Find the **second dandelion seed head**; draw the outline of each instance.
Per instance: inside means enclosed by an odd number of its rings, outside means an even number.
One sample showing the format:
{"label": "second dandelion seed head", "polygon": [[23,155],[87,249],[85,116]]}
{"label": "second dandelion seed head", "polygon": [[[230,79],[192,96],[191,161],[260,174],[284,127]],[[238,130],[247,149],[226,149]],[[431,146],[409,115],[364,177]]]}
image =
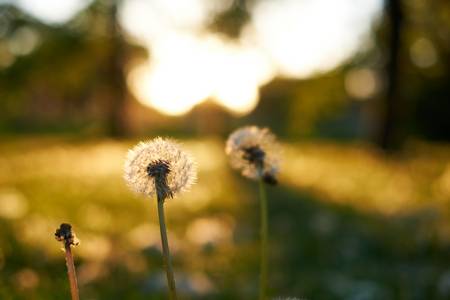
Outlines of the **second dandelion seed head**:
{"label": "second dandelion seed head", "polygon": [[229,156],[232,167],[241,171],[244,176],[253,179],[262,179],[266,182],[272,184],[276,184],[279,170],[280,153],[280,148],[275,136],[270,131],[268,128],[261,128],[254,126],[249,126],[238,129],[231,134],[227,141],[226,148],[226,152]]}
{"label": "second dandelion seed head", "polygon": [[162,201],[167,198],[171,198],[177,193],[187,189],[196,181],[196,166],[191,156],[182,150],[178,143],[168,139],[156,138],[148,142],[141,142],[129,151],[125,164],[125,171],[124,178],[130,188],[136,192],[144,194],[152,197],[156,195]]}

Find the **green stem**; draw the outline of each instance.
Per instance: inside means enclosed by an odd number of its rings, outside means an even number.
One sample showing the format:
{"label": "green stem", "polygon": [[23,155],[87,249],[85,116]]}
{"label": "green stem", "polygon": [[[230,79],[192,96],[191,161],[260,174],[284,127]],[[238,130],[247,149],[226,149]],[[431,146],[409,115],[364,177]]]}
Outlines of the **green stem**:
{"label": "green stem", "polygon": [[164,266],[166,273],[169,289],[169,293],[170,299],[175,300],[177,299],[177,295],[173,271],[171,261],[168,242],[165,222],[164,209],[164,201],[158,199],[158,212],[160,228],[161,237],[163,254],[163,260]]}
{"label": "green stem", "polygon": [[261,178],[259,181],[260,207],[260,234],[261,238],[260,257],[260,283],[259,300],[266,300],[268,273],[267,259],[268,253],[268,217],[267,200],[265,188],[264,183]]}

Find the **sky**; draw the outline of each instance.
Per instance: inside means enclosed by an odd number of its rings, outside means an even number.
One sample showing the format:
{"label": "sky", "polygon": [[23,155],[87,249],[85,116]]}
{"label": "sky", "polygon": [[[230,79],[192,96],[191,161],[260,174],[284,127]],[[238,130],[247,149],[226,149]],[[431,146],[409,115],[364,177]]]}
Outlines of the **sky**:
{"label": "sky", "polygon": [[[130,39],[146,47],[151,55],[151,60],[137,63],[127,76],[128,86],[137,99],[142,103],[168,115],[183,115],[196,105],[207,100],[215,101],[236,115],[251,113],[258,103],[260,87],[276,77],[299,78],[309,78],[336,68],[370,43],[370,29],[379,16],[383,5],[382,0],[271,0],[249,1],[250,21],[245,25],[237,39],[230,39],[206,29],[216,15],[235,5],[231,0],[124,0],[120,8],[120,22]],[[30,14],[50,24],[63,24],[89,4],[91,0],[12,0]]]}

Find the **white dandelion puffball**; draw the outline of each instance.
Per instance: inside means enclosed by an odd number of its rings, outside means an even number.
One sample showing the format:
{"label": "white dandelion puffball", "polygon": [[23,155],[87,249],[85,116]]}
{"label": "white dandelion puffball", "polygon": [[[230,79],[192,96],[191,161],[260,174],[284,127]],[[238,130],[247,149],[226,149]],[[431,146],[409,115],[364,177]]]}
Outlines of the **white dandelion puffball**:
{"label": "white dandelion puffball", "polygon": [[181,149],[178,143],[171,140],[159,137],[147,142],[141,142],[128,152],[124,169],[124,178],[128,185],[133,191],[153,197],[157,195],[157,185],[158,179],[154,172],[163,172],[163,179],[164,198],[171,197],[178,193],[186,190],[195,182],[197,172],[195,163],[192,157]]}
{"label": "white dandelion puffball", "polygon": [[241,171],[244,176],[253,179],[258,179],[262,178],[269,183],[276,183],[276,177],[279,171],[280,159],[280,146],[276,139],[275,135],[267,128],[261,128],[254,126],[247,126],[234,131],[229,137],[226,144],[226,153],[230,159],[231,166],[236,169]]}

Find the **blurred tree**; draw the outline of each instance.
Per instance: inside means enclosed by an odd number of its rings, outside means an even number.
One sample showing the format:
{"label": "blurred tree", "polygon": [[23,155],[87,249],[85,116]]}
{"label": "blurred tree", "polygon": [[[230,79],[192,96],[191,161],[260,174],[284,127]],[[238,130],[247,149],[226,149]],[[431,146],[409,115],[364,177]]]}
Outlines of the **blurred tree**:
{"label": "blurred tree", "polygon": [[[441,0],[427,1],[423,0],[409,1],[389,0],[380,22],[375,24],[373,42],[342,66],[325,74],[316,74],[313,78],[299,79],[276,78],[260,90],[261,103],[250,115],[238,118],[227,113],[217,112],[221,109],[204,102],[187,116],[174,118],[162,115],[130,99],[125,82],[125,68],[137,58],[147,56],[149,50],[133,45],[118,25],[117,14],[122,0],[96,0],[67,23],[59,25],[47,25],[26,14],[12,5],[0,4],[0,114],[0,129],[29,131],[44,130],[86,131],[117,136],[126,134],[129,127],[140,133],[159,128],[189,132],[191,127],[185,125],[201,115],[217,114],[216,125],[207,128],[226,133],[230,127],[246,123],[255,123],[274,127],[278,133],[288,136],[338,137],[329,131],[330,126],[346,133],[345,138],[370,138],[366,130],[353,130],[366,121],[368,129],[377,126],[376,141],[383,149],[393,149],[410,135],[450,141],[449,83],[450,32],[449,1]],[[257,0],[235,0],[228,10],[218,14],[208,26],[210,30],[235,39],[252,16],[248,6]],[[362,101],[354,101],[345,84],[347,72],[355,69],[368,69],[377,77],[377,88],[385,89],[381,97],[377,92]],[[379,97],[383,99],[375,104],[370,98]],[[195,121],[195,129],[204,125]]]}
{"label": "blurred tree", "polygon": [[113,136],[124,136],[127,130],[126,123],[126,116],[125,103],[127,96],[127,86],[126,86],[124,69],[125,51],[126,45],[123,37],[120,32],[118,21],[118,6],[121,1],[117,0],[115,1],[109,1],[108,25],[109,29],[108,37],[110,46],[107,60],[106,73],[106,82],[109,102],[108,113],[108,123],[109,133]]}
{"label": "blurred tree", "polygon": [[444,141],[450,141],[450,56],[450,2],[445,0],[436,0],[434,1],[423,1],[405,2],[409,12],[409,47],[409,56],[411,63],[408,70],[409,76],[403,80],[410,86],[408,96],[414,104],[409,126],[414,130],[414,134],[418,135],[422,138]]}
{"label": "blurred tree", "polygon": [[209,29],[226,35],[232,38],[238,38],[244,25],[247,23],[250,17],[248,10],[248,0],[234,0],[232,4],[229,9],[223,12],[216,16],[211,24],[210,23]]}
{"label": "blurred tree", "polygon": [[383,105],[380,116],[380,124],[377,138],[377,142],[383,149],[390,150],[398,148],[407,137],[416,136],[440,140],[450,141],[450,111],[449,102],[450,92],[448,83],[450,76],[450,20],[449,16],[450,2],[444,0],[426,1],[422,0],[410,1],[389,0],[386,6],[386,20],[380,24],[381,29],[387,27],[387,35],[380,35],[378,44],[387,44],[387,51],[381,54],[385,57],[385,91]]}
{"label": "blurred tree", "polygon": [[[95,1],[66,24],[55,26],[47,25],[33,18],[11,5],[0,5],[0,19],[4,33],[0,45],[0,63],[3,57],[12,57],[13,63],[0,69],[0,84],[9,87],[0,91],[2,100],[0,104],[3,127],[15,130],[55,129],[60,130],[90,126],[101,128],[103,132],[115,136],[126,135],[126,100],[128,96],[125,80],[124,67],[129,56],[142,55],[141,48],[128,44],[120,30],[117,19],[117,12],[119,1]],[[25,53],[24,49],[33,37],[36,41],[31,49]],[[16,37],[24,32],[28,34],[20,40]]]}
{"label": "blurred tree", "polygon": [[402,137],[401,129],[400,127],[402,115],[402,108],[403,104],[401,99],[399,74],[400,76],[400,56],[402,43],[403,9],[401,0],[388,0],[386,4],[386,12],[389,29],[389,36],[387,60],[385,74],[386,72],[386,89],[382,111],[380,131],[378,139],[378,143],[381,148],[387,150],[392,150],[400,145]]}

